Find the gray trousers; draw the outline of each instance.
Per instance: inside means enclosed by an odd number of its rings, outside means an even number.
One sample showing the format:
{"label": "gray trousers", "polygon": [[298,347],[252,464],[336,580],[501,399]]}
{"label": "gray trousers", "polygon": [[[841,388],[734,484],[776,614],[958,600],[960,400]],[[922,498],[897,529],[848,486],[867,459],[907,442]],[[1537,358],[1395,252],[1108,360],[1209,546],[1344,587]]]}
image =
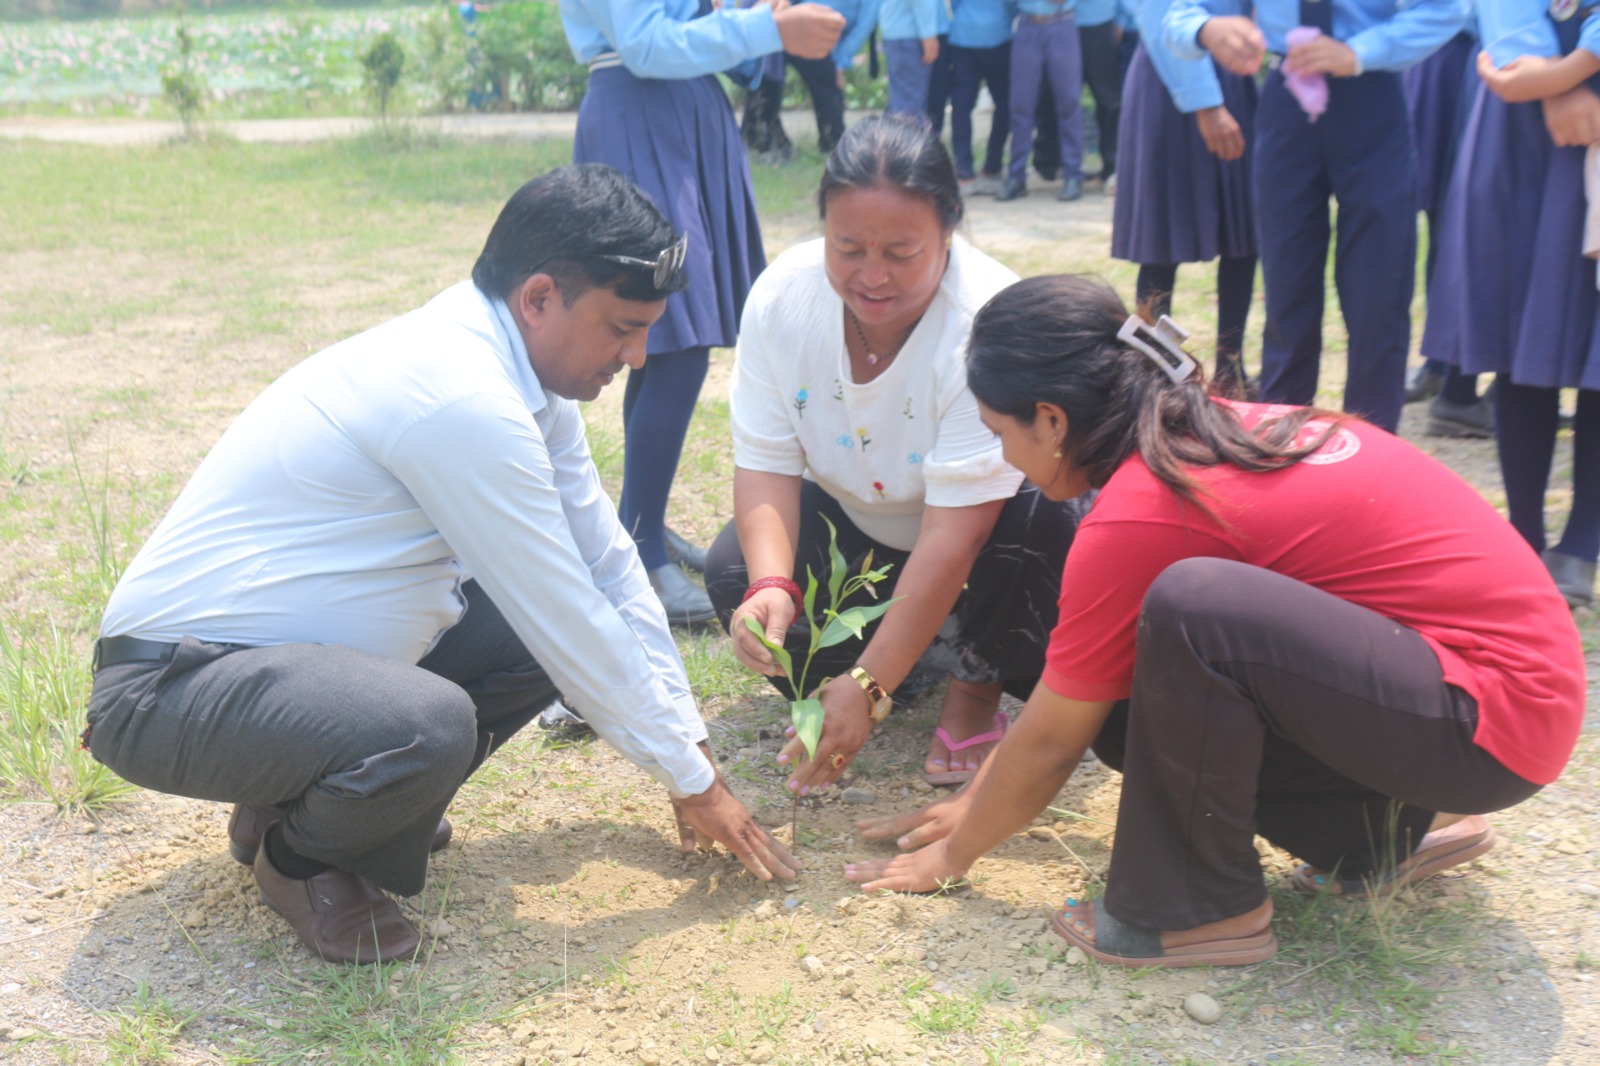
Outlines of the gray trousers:
{"label": "gray trousers", "polygon": [[1023,179],[1028,165],[1041,86],[1049,82],[1055,102],[1062,174],[1065,179],[1082,178],[1083,124],[1081,105],[1083,71],[1081,45],[1074,17],[1066,17],[1042,25],[1025,16],[1019,18],[1012,44],[1009,127],[1012,145],[1009,172],[1011,179]]}
{"label": "gray trousers", "polygon": [[559,695],[553,683],[476,582],[465,583],[466,614],[416,666],[336,645],[292,644],[264,647],[212,644],[184,637],[170,663],[135,662],[106,666],[97,673],[88,712],[92,755],[128,781],[157,791],[207,800],[284,806],[283,840],[299,853],[368,878],[389,891],[408,896],[422,890],[434,829],[460,785],[485,758]]}

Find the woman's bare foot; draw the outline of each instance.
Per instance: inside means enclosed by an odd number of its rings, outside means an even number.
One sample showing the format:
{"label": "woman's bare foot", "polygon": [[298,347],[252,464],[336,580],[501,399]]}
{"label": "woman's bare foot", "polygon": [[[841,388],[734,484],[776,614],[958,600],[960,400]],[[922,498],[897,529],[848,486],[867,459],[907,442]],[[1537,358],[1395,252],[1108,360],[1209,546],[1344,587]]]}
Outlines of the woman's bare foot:
{"label": "woman's bare foot", "polygon": [[937,727],[924,768],[924,777],[932,784],[957,784],[971,779],[1004,731],[1004,719],[997,720],[999,702],[1003,691],[1000,684],[980,684],[951,679],[948,684]]}

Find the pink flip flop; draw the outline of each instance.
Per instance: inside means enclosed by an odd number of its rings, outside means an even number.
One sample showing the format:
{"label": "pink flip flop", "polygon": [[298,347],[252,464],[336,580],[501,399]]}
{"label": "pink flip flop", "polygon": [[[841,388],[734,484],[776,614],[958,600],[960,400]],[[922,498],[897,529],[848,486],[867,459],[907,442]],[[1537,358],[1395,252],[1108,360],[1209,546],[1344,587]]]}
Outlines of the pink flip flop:
{"label": "pink flip flop", "polygon": [[[1011,723],[1003,711],[997,711],[994,717],[994,729],[959,742],[954,740],[943,727],[936,727],[935,734],[945,745],[949,753],[953,754],[981,744],[999,742]],[[948,770],[938,773],[923,773],[926,782],[936,787],[966,784],[975,776],[976,771],[962,770]]]}

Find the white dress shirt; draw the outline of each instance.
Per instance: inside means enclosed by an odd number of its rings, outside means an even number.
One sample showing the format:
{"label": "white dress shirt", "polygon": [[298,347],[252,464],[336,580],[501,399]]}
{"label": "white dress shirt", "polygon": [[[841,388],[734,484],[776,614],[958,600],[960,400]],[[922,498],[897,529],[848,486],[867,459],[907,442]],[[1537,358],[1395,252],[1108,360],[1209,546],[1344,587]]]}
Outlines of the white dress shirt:
{"label": "white dress shirt", "polygon": [[419,661],[463,612],[460,582],[475,577],[543,668],[601,736],[679,795],[703,792],[714,773],[695,745],[707,735],[659,602],[593,466],[578,405],[542,389],[508,308],[464,281],[419,309],[326,349],[288,372],[251,403],[213,448],[113,591],[101,633],[175,642],[186,635],[210,642],[261,646],[303,642],[342,645],[411,664]]}
{"label": "white dress shirt", "polygon": [[836,499],[856,526],[878,542],[904,551],[914,548],[925,506],[961,507],[1012,497],[1024,476],[1004,461],[998,439],[981,421],[965,375],[965,350],[974,315],[989,298],[1018,279],[1014,273],[956,236],[947,267],[933,301],[886,371],[868,383],[853,382],[845,343],[843,303],[825,276],[823,239],[787,250],[758,277],[744,311],[731,389],[731,410],[736,466],[747,470],[808,477]]}

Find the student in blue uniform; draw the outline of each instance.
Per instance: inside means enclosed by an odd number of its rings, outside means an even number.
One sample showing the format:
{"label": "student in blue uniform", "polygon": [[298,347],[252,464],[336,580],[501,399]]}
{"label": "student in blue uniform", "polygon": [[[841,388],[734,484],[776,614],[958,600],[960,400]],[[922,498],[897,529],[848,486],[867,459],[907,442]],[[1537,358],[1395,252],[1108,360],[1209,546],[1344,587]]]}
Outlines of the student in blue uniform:
{"label": "student in blue uniform", "polygon": [[1041,86],[1048,81],[1056,106],[1056,134],[1061,152],[1061,174],[1063,181],[1057,200],[1068,201],[1080,199],[1083,191],[1082,159],[1083,145],[1081,98],[1082,88],[1082,58],[1075,17],[1076,0],[1018,0],[1019,14],[1012,46],[1012,78],[1010,100],[1011,155],[1006,183],[995,199],[1008,202],[1027,195],[1026,175]]}
{"label": "student in blue uniform", "polygon": [[948,29],[943,0],[883,0],[880,10],[879,25],[887,66],[889,96],[885,113],[910,115],[924,122],[928,120],[929,96],[933,67],[939,58],[939,36]]}
{"label": "student in blue uniform", "polygon": [[[1320,363],[1331,194],[1338,202],[1335,279],[1348,336],[1345,408],[1392,432],[1400,417],[1409,344],[1416,241],[1414,158],[1400,72],[1433,52],[1463,28],[1462,0],[1415,0],[1402,6],[1395,0],[1258,0],[1255,25],[1242,17],[1218,16],[1195,0],[1178,0],[1166,19],[1167,42],[1178,55],[1194,58],[1208,50],[1225,68],[1253,76],[1266,51],[1279,58],[1261,88],[1252,159],[1258,241],[1267,301],[1260,388],[1264,400],[1302,405],[1315,400]],[[1285,83],[1285,74],[1327,78],[1328,108],[1314,123]],[[1303,24],[1321,30],[1321,36],[1289,48],[1288,31]]]}
{"label": "student in blue uniform", "polygon": [[1108,182],[1117,169],[1119,128],[1124,86],[1119,51],[1121,32],[1116,20],[1118,0],[1079,0],[1076,14],[1082,58],[1083,79],[1093,99],[1098,151],[1102,165],[1096,180]]}
{"label": "student in blue uniform", "polygon": [[[1242,392],[1247,382],[1241,353],[1256,271],[1256,241],[1251,201],[1249,141],[1256,109],[1255,80],[1221,69],[1211,58],[1177,59],[1163,43],[1161,27],[1170,0],[1140,0],[1135,9],[1143,32],[1123,89],[1121,178],[1113,210],[1112,256],[1140,264],[1136,288],[1137,306],[1153,321],[1169,310],[1179,264],[1220,259],[1217,271],[1217,362],[1214,380],[1228,391]],[[1236,12],[1245,10],[1243,0],[1236,0]]]}
{"label": "student in blue uniform", "polygon": [[828,154],[844,133],[844,75],[877,24],[880,0],[793,0],[798,3],[820,2],[845,17],[845,28],[836,47],[827,58],[810,59],[785,52],[779,63],[768,62],[769,69],[759,86],[748,92],[740,128],[745,142],[754,152],[768,152],[785,159],[792,155],[792,143],[782,125],[781,110],[784,88],[783,66],[793,67],[801,76],[810,95],[818,131],[818,150]]}
{"label": "student in blue uniform", "polygon": [[664,514],[683,442],[708,365],[709,347],[733,345],[746,294],[765,261],[748,168],[730,106],[715,73],[781,50],[807,58],[825,57],[837,43],[845,19],[821,4],[719,10],[700,16],[701,0],[562,0],[562,20],[573,55],[590,67],[589,87],[578,116],[573,160],[608,164],[634,180],[687,239],[688,289],[671,297],[664,315],[650,331],[646,367],[630,371],[624,398],[625,456],[619,515],[633,535],[652,585],[675,624],[708,622],[715,613],[704,592],[668,559]]}
{"label": "student in blue uniform", "polygon": [[[1472,67],[1479,44],[1473,23],[1429,57],[1404,71],[1403,80],[1417,156],[1418,208],[1427,218],[1428,248],[1425,257],[1424,290],[1430,292],[1439,244],[1438,235],[1442,208],[1468,104],[1478,82]],[[1430,358],[1407,374],[1405,400],[1407,404],[1431,399],[1425,433],[1435,436],[1485,438],[1493,436],[1492,414],[1488,402],[1479,397],[1477,375],[1465,375],[1442,360]]]}
{"label": "student in blue uniform", "polygon": [[[1591,604],[1600,542],[1600,307],[1595,261],[1584,257],[1584,146],[1600,141],[1600,75],[1579,86],[1526,102],[1509,102],[1483,86],[1476,92],[1464,131],[1441,227],[1440,249],[1423,348],[1468,373],[1496,372],[1495,403],[1496,435],[1509,516],[1513,525],[1538,552],[1571,606]],[[1542,0],[1479,0],[1478,17],[1488,77],[1524,57],[1556,57],[1581,49],[1600,55],[1600,10],[1577,3]],[[1560,540],[1546,549],[1545,501],[1559,424],[1559,389],[1578,388],[1573,434],[1572,503]]]}
{"label": "student in blue uniform", "polygon": [[[952,64],[951,113],[951,136],[958,177],[964,195],[991,195],[999,191],[1009,119],[1012,25],[1015,13],[1008,0],[953,0],[952,24],[949,37]],[[973,152],[972,114],[982,85],[987,85],[994,107],[989,136],[980,177]]]}

